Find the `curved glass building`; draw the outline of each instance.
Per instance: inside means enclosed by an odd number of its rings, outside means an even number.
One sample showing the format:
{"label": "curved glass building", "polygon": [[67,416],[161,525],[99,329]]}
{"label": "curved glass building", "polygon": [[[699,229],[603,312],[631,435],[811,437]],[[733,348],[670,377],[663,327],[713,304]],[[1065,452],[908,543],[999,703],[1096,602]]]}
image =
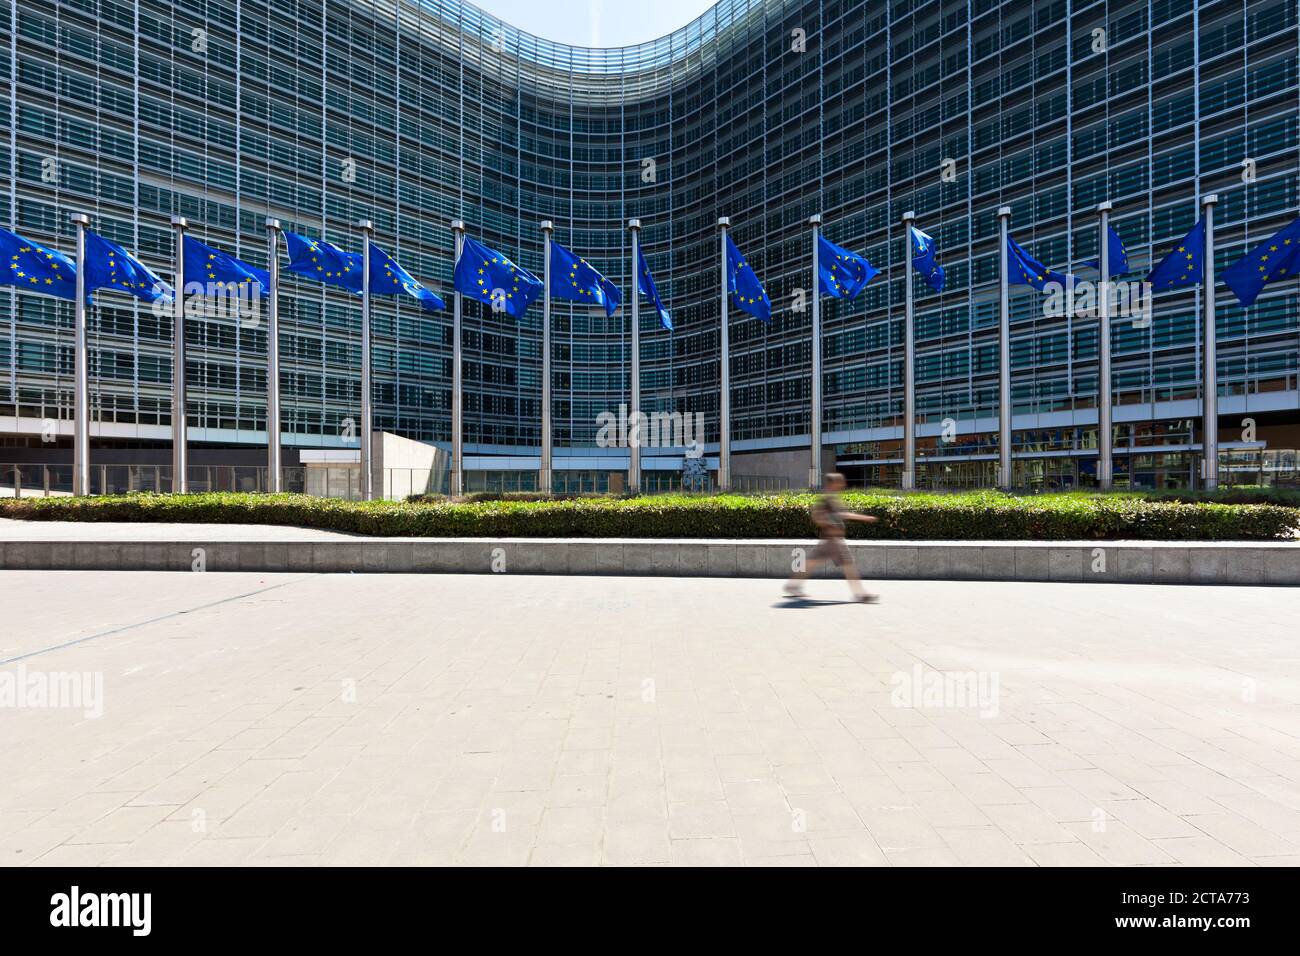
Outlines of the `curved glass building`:
{"label": "curved glass building", "polygon": [[[882,273],[856,301],[822,300],[825,455],[856,480],[896,485],[902,466],[904,281],[915,280],[919,485],[991,485],[998,448],[998,207],[1012,208],[1011,235],[1051,268],[1085,275],[1098,250],[1097,204],[1108,199],[1137,280],[1195,223],[1200,194],[1216,192],[1220,269],[1300,213],[1300,25],[1294,0],[1009,0],[724,0],[692,23],[656,41],[619,49],[589,49],[540,40],[457,0],[57,0],[39,7],[8,0],[0,10],[0,151],[9,167],[5,219],[17,233],[70,250],[74,211],[165,274],[171,264],[170,216],[187,216],[192,234],[258,265],[266,263],[265,217],[356,250],[361,218],[409,272],[450,297],[453,217],[465,220],[468,233],[541,275],[542,219],[555,222],[555,237],[621,285],[626,305],[613,317],[558,301],[553,312],[553,409],[557,480],[563,487],[617,487],[627,453],[597,447],[598,416],[629,400],[629,217],[642,221],[642,244],[676,328],[669,333],[642,307],[641,410],[704,413],[707,441],[717,446],[719,365],[718,216],[724,216],[775,305],[770,325],[731,310],[732,470],[738,479],[799,484],[807,473],[811,350],[806,293],[812,286],[808,216],[822,214],[826,238],[866,255]],[[1200,288],[1157,294],[1150,323],[1115,321],[1112,339],[1116,484],[1195,484],[1200,440]],[[1013,440],[1017,486],[1088,486],[1097,472],[1098,321],[1044,312],[1039,292],[1016,285],[1011,300]],[[526,486],[535,479],[540,438],[540,302],[518,321],[465,302],[464,429],[468,488]],[[1218,387],[1224,457],[1286,464],[1255,452],[1300,447],[1297,286],[1274,282],[1249,310],[1218,285]],[[170,322],[131,300],[103,295],[91,312],[92,461],[166,461],[170,395]],[[359,308],[347,294],[286,276],[280,301],[284,433],[290,448],[343,448],[360,405]],[[0,317],[0,462],[70,461],[66,440],[41,441],[51,420],[70,430],[72,379],[71,304],[5,289]],[[266,329],[216,317],[188,325],[190,441],[213,461],[260,461],[265,438]],[[451,317],[380,299],[374,306],[376,427],[425,442],[450,442]],[[949,280],[939,294],[907,270],[900,216],[908,209],[934,238]],[[646,451],[647,486],[670,487],[682,460]]]}

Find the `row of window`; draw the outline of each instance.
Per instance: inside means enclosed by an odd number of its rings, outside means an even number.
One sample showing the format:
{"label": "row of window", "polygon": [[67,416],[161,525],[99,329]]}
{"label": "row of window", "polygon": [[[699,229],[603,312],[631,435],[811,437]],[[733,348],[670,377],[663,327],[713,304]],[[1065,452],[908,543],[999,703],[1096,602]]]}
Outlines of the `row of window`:
{"label": "row of window", "polygon": [[[20,175],[29,194],[41,180],[31,142],[58,142],[72,149],[60,169],[62,194],[34,218],[25,200],[16,219],[44,224],[37,234],[66,231],[64,203],[100,195],[110,207],[95,218],[98,228],[166,261],[170,239],[165,215],[177,211],[235,237],[251,262],[262,254],[259,212],[200,195],[205,183],[239,190],[241,204],[275,203],[309,221],[324,210],[329,222],[348,224],[365,216],[409,240],[400,258],[421,277],[445,282],[449,272],[445,218],[465,212],[459,194],[488,198],[475,222],[487,235],[525,246],[524,265],[535,268],[535,210],[586,221],[565,239],[614,277],[627,267],[624,231],[598,228],[643,208],[655,212],[643,235],[679,329],[674,336],[650,334],[643,357],[650,387],[699,393],[678,398],[707,405],[716,382],[716,332],[714,189],[733,183],[736,233],[780,310],[770,327],[743,321],[734,326],[735,361],[747,411],[742,430],[798,428],[800,371],[807,360],[806,318],[785,308],[795,288],[806,284],[806,236],[799,227],[817,204],[808,197],[809,183],[822,181],[829,204],[856,207],[852,216],[836,219],[833,238],[864,250],[877,264],[898,263],[903,255],[894,224],[905,205],[932,216],[923,224],[939,238],[951,290],[942,297],[921,296],[920,342],[954,336],[984,338],[991,326],[987,288],[980,288],[959,318],[950,303],[967,300],[962,290],[991,283],[997,258],[987,254],[997,227],[991,212],[1004,197],[1012,202],[1016,236],[1042,259],[1060,267],[1091,254],[1097,237],[1089,216],[1075,216],[1071,234],[1045,226],[1107,198],[1129,201],[1115,221],[1140,266],[1196,218],[1192,202],[1136,208],[1149,189],[1172,186],[1191,195],[1191,176],[1216,170],[1231,173],[1243,154],[1266,158],[1297,147],[1295,116],[1258,111],[1251,123],[1202,139],[1198,169],[1191,131],[1174,132],[1195,118],[1195,90],[1185,89],[1148,105],[1144,61],[1098,63],[1079,45],[1098,10],[1088,8],[1073,27],[1074,60],[1089,60],[1087,74],[1075,67],[1076,106],[1100,94],[1125,111],[1075,130],[1069,143],[1060,134],[1065,105],[1059,25],[1068,11],[1063,3],[1035,4],[1032,29],[1015,7],[977,4],[970,35],[1006,46],[1058,34],[1035,62],[1034,75],[1051,80],[1037,91],[1018,58],[998,80],[1005,107],[1023,97],[1033,113],[1015,107],[987,120],[985,64],[966,57],[967,4],[919,4],[916,23],[885,37],[884,59],[872,60],[878,41],[860,37],[867,15],[851,4],[826,2],[819,39],[846,61],[815,68],[760,45],[680,91],[672,111],[636,106],[628,111],[662,157],[660,186],[641,182],[639,164],[627,162],[627,148],[594,137],[619,135],[624,120],[598,108],[559,110],[539,99],[478,78],[434,45],[402,47],[402,130],[435,147],[418,152],[375,128],[395,91],[397,48],[362,14],[330,25],[321,72],[322,38],[286,76],[290,56],[244,56],[245,93],[239,156],[248,165],[234,178],[234,113],[219,107],[195,109],[184,88],[189,81],[169,67],[141,85],[140,120],[147,133],[138,146],[110,123],[20,94],[18,121],[25,149],[18,151]],[[1202,113],[1295,88],[1295,58],[1276,55],[1276,34],[1294,13],[1276,2],[1233,15],[1240,29],[1204,13],[1200,41],[1206,51],[1242,50],[1246,68],[1226,64],[1200,86]],[[536,390],[536,315],[516,324],[470,310],[466,378],[484,390],[475,405],[485,417],[519,415],[519,391]],[[584,396],[576,408],[622,391],[626,364],[623,315],[601,326],[580,315],[556,315],[558,362],[561,387]],[[333,317],[289,314],[283,343],[306,395],[322,389],[327,367],[355,368],[355,316],[339,305]],[[1288,156],[1275,166],[1261,165],[1258,183],[1220,191],[1220,258],[1240,253],[1246,234],[1238,223],[1276,218],[1295,205],[1295,165]],[[880,315],[900,302],[902,283],[881,279],[853,306],[827,305],[828,341],[859,339],[862,345],[839,354],[879,367],[878,350],[898,348]],[[1053,390],[1060,365],[1093,360],[1095,335],[1066,335],[1048,324],[1014,354],[1017,367],[1045,366],[1016,387]],[[411,326],[396,360],[377,354],[379,365],[411,380],[446,375],[446,322]],[[243,369],[264,355],[264,342],[238,340],[209,323],[200,336],[214,369],[199,376],[209,388],[242,387]],[[1167,309],[1146,337],[1115,336],[1119,355],[1140,354],[1146,349],[1194,350],[1195,322],[1187,306]],[[938,169],[939,161],[995,125],[999,134],[986,145],[997,157],[960,172],[955,183],[922,189],[906,181]],[[1223,309],[1224,338],[1272,336],[1295,327],[1277,308],[1284,300],[1271,295],[1249,314]],[[87,76],[50,74],[44,88],[121,117],[124,92]],[[263,84],[310,101],[297,84],[348,75],[354,87],[333,84],[323,143],[320,111],[300,123],[279,94],[262,95]],[[1149,24],[1190,10],[1190,3],[1151,13],[1144,4],[1112,4],[1111,45],[1143,35]],[[941,383],[961,378],[987,350],[969,341],[940,353],[935,373],[923,348],[920,373]],[[335,190],[331,161],[320,162],[327,146],[359,156],[381,156],[382,171],[361,162],[355,182]],[[1173,133],[1148,162],[1103,162],[1106,150],[1122,151],[1153,133]],[[1185,40],[1161,38],[1151,65],[1157,78],[1186,67]],[[967,69],[978,118],[971,130],[965,89],[901,99]],[[717,118],[721,142],[738,146],[759,135],[766,148],[717,161],[718,142],[691,125]],[[41,41],[64,44],[63,73],[82,71],[77,59],[98,54],[71,45],[66,21]],[[226,83],[232,58],[227,49],[209,63],[205,82]],[[101,317],[101,332],[128,337],[136,333],[129,321]],[[1032,148],[1006,156],[1005,135],[1032,134]],[[881,121],[853,100],[859,81],[867,87]],[[401,196],[402,211],[373,207],[375,193]],[[140,338],[166,342],[167,329],[151,329],[141,309]],[[842,82],[846,103],[823,109],[824,94]],[[157,213],[149,224],[130,222],[136,196],[141,207]],[[171,21],[155,36],[170,44],[186,37]],[[412,322],[406,311],[382,318],[381,338],[391,335],[390,322]],[[243,21],[265,23],[262,7],[242,4]],[[120,174],[134,165],[136,148],[147,183]],[[303,37],[279,44],[284,51],[311,41],[311,13]],[[897,9],[879,17],[880,32],[904,14]],[[467,115],[458,114],[462,75],[465,81]],[[755,95],[720,97],[716,89],[754,91]],[[208,9],[208,17],[238,25],[234,9],[227,18]],[[858,387],[835,395],[858,405]],[[790,376],[771,383],[761,380],[777,369]],[[145,43],[142,64],[161,48]],[[823,111],[821,130],[805,118]],[[404,172],[400,181],[390,174],[397,161]],[[1054,124],[1050,137],[1037,131],[1042,124]],[[1015,196],[1032,181],[1033,196]],[[970,242],[986,243],[970,258]],[[925,144],[904,148],[913,136]],[[116,358],[106,369],[125,368]]]}

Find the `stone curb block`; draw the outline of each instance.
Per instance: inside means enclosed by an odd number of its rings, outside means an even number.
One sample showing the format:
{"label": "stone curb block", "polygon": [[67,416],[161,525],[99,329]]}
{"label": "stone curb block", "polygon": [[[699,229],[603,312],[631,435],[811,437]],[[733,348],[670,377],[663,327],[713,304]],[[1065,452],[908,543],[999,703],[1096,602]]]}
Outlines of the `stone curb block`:
{"label": "stone curb block", "polygon": [[[0,541],[0,570],[136,570],[352,573],[488,573],[785,578],[809,556],[815,541],[483,539],[362,539],[324,542],[88,542]],[[849,545],[858,573],[866,579],[899,579],[1300,586],[1300,543],[1020,542],[856,542]],[[836,577],[839,570],[830,565],[816,570],[816,577]]]}

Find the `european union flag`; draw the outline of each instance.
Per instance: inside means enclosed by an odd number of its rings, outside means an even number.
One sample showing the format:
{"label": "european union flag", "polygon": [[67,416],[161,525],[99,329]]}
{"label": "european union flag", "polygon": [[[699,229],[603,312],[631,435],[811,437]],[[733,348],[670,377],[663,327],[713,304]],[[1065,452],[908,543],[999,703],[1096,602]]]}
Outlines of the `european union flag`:
{"label": "european union flag", "polygon": [[269,272],[249,265],[216,248],[210,247],[187,234],[183,241],[183,262],[186,285],[195,282],[203,284],[205,295],[231,294],[247,290],[261,297],[269,296]]}
{"label": "european union flag", "polygon": [[372,294],[393,295],[405,294],[414,297],[426,311],[445,310],[445,303],[440,297],[413,278],[394,260],[375,244],[370,243],[370,287]]}
{"label": "european union flag", "polygon": [[610,280],[602,275],[600,282],[601,289],[605,299],[605,306],[607,317],[612,317],[616,312],[621,302],[621,293],[617,286]]}
{"label": "european union flag", "polygon": [[362,292],[363,274],[363,265],[360,254],[345,252],[328,241],[311,239],[286,230],[284,234],[290,261],[288,271],[331,285],[339,286],[355,293]]}
{"label": "european union flag", "polygon": [[85,285],[87,292],[102,288],[123,292],[150,303],[160,300],[170,302],[174,297],[173,288],[129,254],[119,245],[91,231],[85,231]]}
{"label": "european union flag", "polygon": [[601,285],[605,278],[594,267],[558,243],[552,242],[550,247],[551,261],[550,282],[552,296],[562,299],[605,305],[605,292]]}
{"label": "european union flag", "polygon": [[935,241],[926,233],[913,226],[909,227],[912,250],[912,260],[914,268],[923,275],[928,285],[935,291],[942,291],[945,280],[944,270],[935,260]]}
{"label": "european union flag", "polygon": [[758,278],[728,234],[726,240],[728,287],[740,309],[765,321],[771,321],[771,303]]}
{"label": "european union flag", "polygon": [[543,283],[528,271],[515,265],[509,258],[465,236],[461,253],[454,270],[454,288],[515,318],[521,317],[531,303],[543,291]]}
{"label": "european union flag", "polygon": [[0,284],[11,285],[21,289],[71,299],[76,298],[76,264],[61,252],[24,238],[0,227],[0,255],[9,267],[0,278]]}
{"label": "european union flag", "polygon": [[1197,284],[1202,282],[1206,233],[1203,217],[1165,258],[1148,274],[1146,281],[1150,283],[1155,291]]}
{"label": "european union flag", "polygon": [[671,316],[660,298],[643,251],[638,245],[638,291],[652,302],[659,316],[661,325],[665,329],[671,331],[673,327]]}
{"label": "european union flag", "polygon": [[820,290],[822,294],[839,298],[854,298],[879,272],[863,257],[830,242],[820,235],[818,239],[819,251],[818,261]]}
{"label": "european union flag", "polygon": [[1272,281],[1293,278],[1300,274],[1300,219],[1297,219],[1223,271],[1221,277],[1245,307],[1252,306],[1265,284]]}
{"label": "european union flag", "polygon": [[[1128,270],[1128,257],[1121,238],[1112,226],[1108,226],[1109,265],[1109,277],[1125,274]],[[1085,266],[1100,270],[1100,259],[1093,259],[1084,263]]]}
{"label": "european union flag", "polygon": [[1009,236],[1007,240],[1008,272],[1007,280],[1009,284],[1026,284],[1042,292],[1046,283],[1053,282],[1063,287],[1074,284],[1075,277],[1049,269],[1032,257]]}

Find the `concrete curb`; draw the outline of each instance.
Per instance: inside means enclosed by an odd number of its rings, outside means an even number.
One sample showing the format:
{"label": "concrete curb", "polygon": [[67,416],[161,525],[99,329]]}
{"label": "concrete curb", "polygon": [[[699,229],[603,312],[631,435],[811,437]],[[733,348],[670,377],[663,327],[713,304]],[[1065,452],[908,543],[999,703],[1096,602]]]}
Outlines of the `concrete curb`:
{"label": "concrete curb", "polygon": [[[785,578],[814,545],[813,541],[617,539],[492,539],[362,538],[314,542],[262,541],[6,541],[0,542],[0,570],[209,571],[356,573],[478,573]],[[859,574],[868,579],[898,579],[1260,585],[1300,585],[1300,542],[956,542],[888,541],[849,544]],[[817,577],[836,577],[835,568],[826,568]]]}

